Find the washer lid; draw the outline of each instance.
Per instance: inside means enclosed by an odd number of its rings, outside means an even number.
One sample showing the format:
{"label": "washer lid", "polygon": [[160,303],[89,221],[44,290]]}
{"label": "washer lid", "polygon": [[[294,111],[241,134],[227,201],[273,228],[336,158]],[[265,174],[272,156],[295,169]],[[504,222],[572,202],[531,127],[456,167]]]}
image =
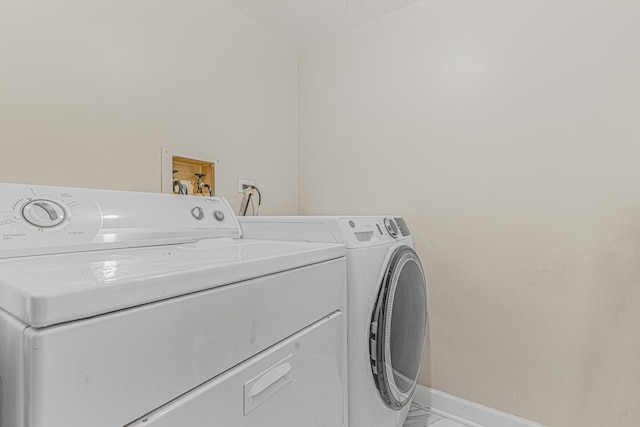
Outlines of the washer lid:
{"label": "washer lid", "polygon": [[0,260],[0,308],[27,324],[37,328],[88,317],[195,292],[342,257],[345,253],[344,246],[338,244],[258,241],[226,238],[204,239],[196,243],[39,256]]}

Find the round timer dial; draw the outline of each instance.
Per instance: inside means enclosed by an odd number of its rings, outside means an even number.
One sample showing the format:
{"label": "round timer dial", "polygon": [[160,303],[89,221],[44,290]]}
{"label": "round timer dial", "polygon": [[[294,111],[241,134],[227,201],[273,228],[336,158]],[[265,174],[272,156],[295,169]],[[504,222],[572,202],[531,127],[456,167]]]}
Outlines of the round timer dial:
{"label": "round timer dial", "polygon": [[37,199],[29,202],[24,205],[21,210],[21,215],[25,221],[34,226],[42,228],[50,228],[55,227],[63,223],[67,217],[66,210],[58,203],[50,200],[42,199]]}
{"label": "round timer dial", "polygon": [[384,224],[387,231],[391,237],[396,238],[398,235],[399,231],[397,226],[394,220],[390,218],[385,218],[384,220]]}

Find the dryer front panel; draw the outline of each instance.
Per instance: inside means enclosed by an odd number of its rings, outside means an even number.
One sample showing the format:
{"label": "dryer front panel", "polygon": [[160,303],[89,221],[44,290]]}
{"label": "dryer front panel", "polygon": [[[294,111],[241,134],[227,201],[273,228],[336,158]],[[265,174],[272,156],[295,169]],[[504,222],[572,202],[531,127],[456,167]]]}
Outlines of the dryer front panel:
{"label": "dryer front panel", "polygon": [[419,375],[423,352],[426,327],[426,282],[420,261],[414,250],[408,246],[400,246],[393,252],[384,274],[378,297],[372,317],[370,340],[370,354],[375,383],[383,400],[388,407],[395,410],[400,409],[410,402]]}

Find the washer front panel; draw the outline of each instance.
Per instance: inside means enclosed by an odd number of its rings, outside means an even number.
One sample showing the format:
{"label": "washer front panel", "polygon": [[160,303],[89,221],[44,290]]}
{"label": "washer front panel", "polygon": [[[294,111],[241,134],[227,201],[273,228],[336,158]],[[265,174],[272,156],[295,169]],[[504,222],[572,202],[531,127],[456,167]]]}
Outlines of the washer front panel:
{"label": "washer front panel", "polygon": [[106,427],[124,426],[288,337],[309,325],[335,312],[344,310],[344,258],[292,270],[135,308],[46,328],[27,328],[24,339],[31,385],[27,391],[29,427],[75,427],[79,426]]}

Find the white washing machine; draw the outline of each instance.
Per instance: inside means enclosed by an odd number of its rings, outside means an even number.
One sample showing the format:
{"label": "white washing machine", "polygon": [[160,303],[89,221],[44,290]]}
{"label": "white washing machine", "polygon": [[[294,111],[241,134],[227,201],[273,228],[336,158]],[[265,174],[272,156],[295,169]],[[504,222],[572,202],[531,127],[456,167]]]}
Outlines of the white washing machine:
{"label": "white washing machine", "polygon": [[346,323],[343,319],[346,301],[344,245],[242,240],[237,220],[226,200],[221,198],[0,184],[0,427],[159,427],[198,426],[253,427],[346,426]]}
{"label": "white washing machine", "polygon": [[406,418],[420,371],[424,346],[426,323],[426,281],[421,263],[413,247],[413,241],[405,221],[401,218],[367,217],[239,217],[244,236],[249,238],[315,242],[345,243],[347,249],[349,408],[349,427],[401,427]]}

